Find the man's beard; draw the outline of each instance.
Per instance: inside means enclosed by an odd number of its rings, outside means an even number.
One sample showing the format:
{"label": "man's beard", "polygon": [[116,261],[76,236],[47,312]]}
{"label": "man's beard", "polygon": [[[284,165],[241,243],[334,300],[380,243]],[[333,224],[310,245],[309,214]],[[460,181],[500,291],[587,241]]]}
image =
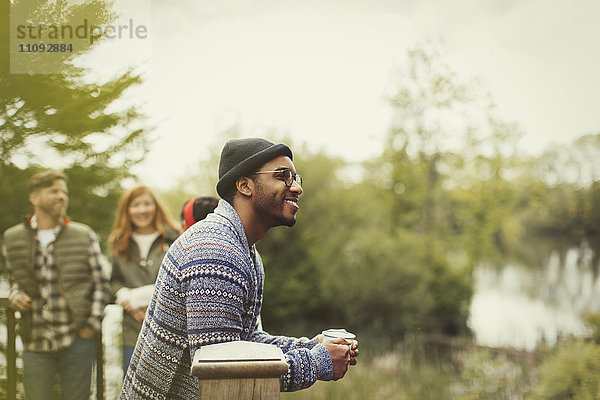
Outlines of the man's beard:
{"label": "man's beard", "polygon": [[49,202],[42,202],[42,203],[39,207],[43,212],[53,217],[57,218],[61,218],[65,216],[66,212],[67,202],[61,203],[61,208],[57,208],[55,205],[60,204],[55,201],[51,201]]}
{"label": "man's beard", "polygon": [[261,216],[270,221],[269,225],[272,227],[284,225],[285,226],[292,227],[296,222],[295,213],[290,217],[286,217],[285,212],[285,199],[283,198],[279,199],[277,195],[268,193],[264,190],[262,185],[256,181],[255,188],[256,188],[255,195],[255,204],[256,210]]}

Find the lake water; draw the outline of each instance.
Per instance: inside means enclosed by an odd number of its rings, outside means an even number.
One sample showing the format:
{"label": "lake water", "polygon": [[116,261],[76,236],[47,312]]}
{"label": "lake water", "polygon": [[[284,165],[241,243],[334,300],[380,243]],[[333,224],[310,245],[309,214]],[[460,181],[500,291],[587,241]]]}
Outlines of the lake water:
{"label": "lake water", "polygon": [[499,268],[481,266],[475,270],[475,285],[470,312],[469,325],[474,332],[477,343],[493,347],[510,346],[523,349],[532,350],[542,340],[551,345],[555,344],[558,336],[571,334],[586,335],[586,329],[580,317],[582,311],[600,312],[600,281],[597,261],[593,261],[593,251],[585,245],[561,250],[550,250],[543,262],[535,266],[518,263],[511,263]]}

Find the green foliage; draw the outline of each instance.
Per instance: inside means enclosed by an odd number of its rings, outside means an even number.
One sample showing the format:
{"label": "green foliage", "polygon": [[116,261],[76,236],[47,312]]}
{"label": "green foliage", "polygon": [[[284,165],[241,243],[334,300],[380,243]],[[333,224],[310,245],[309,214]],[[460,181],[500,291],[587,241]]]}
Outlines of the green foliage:
{"label": "green foliage", "polygon": [[13,165],[8,165],[4,166],[0,166],[0,192],[2,196],[3,211],[0,217],[0,231],[4,232],[5,229],[19,222],[21,217],[31,212],[31,206],[27,197],[27,183],[32,173],[21,169]]}
{"label": "green foliage", "polygon": [[571,337],[560,341],[547,357],[543,361],[539,369],[539,375],[538,382],[531,394],[530,399],[557,399],[574,399],[583,400],[600,398],[600,314],[589,312],[584,312],[582,317],[589,331],[589,339]]}
{"label": "green foliage", "polygon": [[433,304],[432,308],[427,315],[428,327],[427,331],[453,335],[462,335],[470,333],[467,326],[468,311],[473,291],[473,283],[471,275],[462,270],[452,270],[449,265],[439,265],[434,266],[434,275],[428,287],[428,291],[431,295]]}
{"label": "green foliage", "polygon": [[598,399],[600,395],[600,347],[593,343],[587,343],[577,340],[571,340],[566,343],[559,345],[555,352],[545,360],[539,371],[539,382],[532,394],[531,399],[558,400],[574,399],[581,400],[587,400]]}
{"label": "green foliage", "polygon": [[585,312],[582,314],[582,318],[587,327],[590,332],[590,339],[594,344],[600,345],[600,314],[589,312]]}
{"label": "green foliage", "polygon": [[[141,83],[140,76],[130,70],[104,82],[89,82],[86,69],[75,66],[74,59],[92,49],[93,43],[82,41],[74,53],[60,59],[60,74],[10,73],[8,63],[2,63],[0,74],[0,196],[4,199],[0,227],[1,231],[18,222],[23,215],[32,213],[26,190],[27,181],[34,172],[50,167],[64,170],[69,177],[70,201],[69,214],[71,218],[91,225],[99,234],[103,242],[111,228],[113,215],[121,189],[120,182],[130,175],[130,168],[144,158],[148,145],[146,137],[148,130],[141,122],[143,118],[134,106],[116,108],[113,104],[131,87]],[[18,1],[2,3],[4,18],[12,17],[13,24],[27,20],[35,26],[52,23],[76,26],[85,18],[89,25],[101,25],[112,21],[111,3],[106,1],[90,1],[70,5],[66,2]],[[2,60],[9,60],[9,24],[1,23],[0,28]]]}
{"label": "green foliage", "polygon": [[[73,64],[74,58],[90,50],[93,45],[84,41],[81,47],[67,58],[62,60],[59,74],[11,74],[6,64],[0,72],[0,133],[0,160],[2,164],[10,163],[16,155],[34,161],[41,151],[57,155],[68,154],[80,164],[93,161],[116,164],[115,153],[132,150],[131,145],[140,140],[141,129],[133,124],[140,116],[134,107],[115,111],[108,111],[108,106],[121,97],[126,89],[140,82],[140,77],[131,71],[127,71],[119,76],[104,83],[88,83],[85,79],[86,70]],[[100,25],[110,22],[113,16],[107,1],[90,1],[75,5],[69,5],[65,2],[36,1],[16,1],[9,6],[12,23],[39,26],[45,24],[61,24],[75,27],[85,18],[90,25]],[[3,25],[0,32],[4,43],[8,43],[9,25]],[[94,144],[103,139],[110,144],[102,152]],[[2,47],[2,58],[10,59],[8,47]],[[126,132],[116,135],[116,127],[128,127]]]}
{"label": "green foliage", "polygon": [[[431,275],[418,261],[418,257],[409,237],[393,237],[375,227],[368,229],[355,227],[356,236],[352,237],[343,253],[339,254],[339,260],[335,266],[331,266],[322,284],[327,289],[324,294],[328,304],[337,304],[346,321],[340,321],[356,330],[369,329],[387,334],[391,337],[400,337],[406,332],[420,330],[430,326],[427,316],[434,306],[434,301],[429,286]],[[342,273],[345,279],[339,279]]]}
{"label": "green foliage", "polygon": [[100,243],[104,244],[112,227],[117,204],[122,191],[119,179],[120,175],[112,169],[100,164],[95,164],[88,167],[83,167],[75,165],[64,170],[69,179],[69,215],[73,220],[87,224],[94,228],[99,237]]}
{"label": "green foliage", "polygon": [[570,146],[549,149],[536,159],[528,162],[529,175],[525,177],[527,186],[535,190],[524,190],[518,194],[522,197],[522,202],[527,206],[526,222],[529,227],[529,233],[538,235],[574,238],[578,240],[586,240],[598,251],[600,212],[600,182],[596,155],[600,153],[600,134],[582,136]]}

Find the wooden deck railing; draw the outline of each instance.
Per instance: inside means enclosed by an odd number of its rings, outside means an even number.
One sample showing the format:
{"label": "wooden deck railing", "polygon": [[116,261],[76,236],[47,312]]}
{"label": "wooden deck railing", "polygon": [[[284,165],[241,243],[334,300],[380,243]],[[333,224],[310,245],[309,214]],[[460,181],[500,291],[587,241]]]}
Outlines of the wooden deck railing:
{"label": "wooden deck railing", "polygon": [[[16,343],[16,323],[15,312],[10,306],[8,298],[4,297],[0,297],[0,306],[5,312],[7,321],[6,326],[7,332],[6,355],[6,367],[7,373],[6,386],[7,400],[16,400],[17,388],[17,373],[16,362],[17,358]],[[97,336],[96,359],[96,400],[104,400],[104,361],[102,339],[102,331]]]}

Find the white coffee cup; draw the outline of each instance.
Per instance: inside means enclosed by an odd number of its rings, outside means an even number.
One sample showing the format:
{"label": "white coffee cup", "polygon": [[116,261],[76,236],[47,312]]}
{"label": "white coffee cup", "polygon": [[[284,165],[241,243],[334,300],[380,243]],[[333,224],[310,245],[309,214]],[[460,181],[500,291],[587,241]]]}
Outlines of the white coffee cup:
{"label": "white coffee cup", "polygon": [[[356,335],[343,329],[328,329],[323,331],[322,330],[323,338],[324,342],[338,338],[342,338],[348,341],[352,342],[356,337]],[[350,350],[352,350],[352,344],[349,345]]]}

